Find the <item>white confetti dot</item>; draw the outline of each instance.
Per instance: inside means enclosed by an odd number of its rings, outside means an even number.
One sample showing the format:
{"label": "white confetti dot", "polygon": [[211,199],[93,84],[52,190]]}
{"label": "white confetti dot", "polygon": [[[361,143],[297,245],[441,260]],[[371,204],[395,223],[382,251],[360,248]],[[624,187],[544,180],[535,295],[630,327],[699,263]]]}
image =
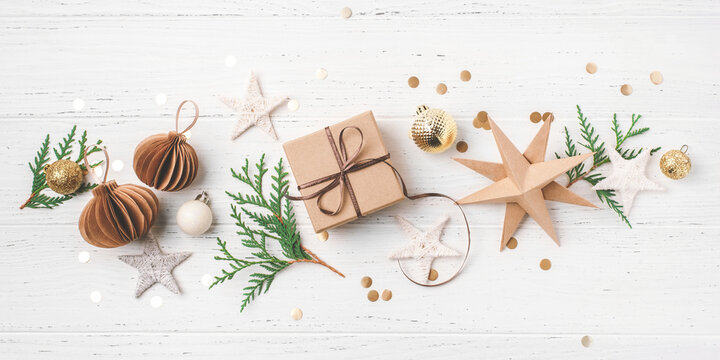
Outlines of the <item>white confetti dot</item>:
{"label": "white confetti dot", "polygon": [[102,294],[99,291],[95,290],[97,291],[92,291],[90,294],[90,299],[93,303],[97,303],[101,302],[102,298]]}
{"label": "white confetti dot", "polygon": [[158,296],[153,296],[151,299],[150,303],[153,308],[158,308],[163,305],[163,301],[162,297]]}
{"label": "white confetti dot", "polygon": [[102,166],[98,166],[94,168],[94,172],[96,176],[101,178],[104,174],[104,170],[103,170]]}
{"label": "white confetti dot", "polygon": [[79,111],[85,108],[85,101],[79,98],[76,98],[73,102],[73,107],[74,109]]}
{"label": "white confetti dot", "polygon": [[234,67],[236,65],[237,61],[236,57],[231,55],[225,57],[225,65],[230,68]]}
{"label": "white confetti dot", "polygon": [[291,99],[288,103],[287,105],[289,109],[289,110],[294,111],[298,110],[300,105],[298,101],[295,99]]}
{"label": "white confetti dot", "polygon": [[112,169],[117,172],[121,171],[124,167],[124,164],[122,160],[114,160],[112,164]]}
{"label": "white confetti dot", "polygon": [[183,134],[186,138],[187,139],[189,140],[191,138],[192,134],[193,133],[189,130],[187,131]]}
{"label": "white confetti dot", "polygon": [[78,253],[78,261],[81,263],[88,263],[90,259],[90,255],[89,252],[85,251],[82,251]]}
{"label": "white confetti dot", "polygon": [[162,105],[166,104],[167,100],[167,96],[166,95],[162,93],[158,93],[155,98],[155,101],[157,105]]}
{"label": "white confetti dot", "polygon": [[328,74],[327,70],[323,68],[318,68],[316,71],[315,75],[318,80],[324,80],[327,78]]}
{"label": "white confetti dot", "polygon": [[213,277],[209,274],[205,274],[204,276],[203,274],[201,281],[202,285],[206,287],[210,287],[212,284],[214,280]]}

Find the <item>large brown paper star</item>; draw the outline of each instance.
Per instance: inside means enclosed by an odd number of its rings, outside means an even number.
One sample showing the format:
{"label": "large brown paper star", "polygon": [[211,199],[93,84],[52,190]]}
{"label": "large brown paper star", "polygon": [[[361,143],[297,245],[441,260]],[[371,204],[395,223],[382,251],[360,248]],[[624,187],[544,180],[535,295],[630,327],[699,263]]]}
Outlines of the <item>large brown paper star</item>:
{"label": "large brown paper star", "polygon": [[489,118],[491,129],[503,161],[503,164],[474,160],[454,158],[458,162],[496,182],[460,200],[460,204],[493,202],[507,203],[500,248],[501,252],[518,227],[525,214],[529,214],[559,246],[559,242],[544,200],[550,200],[591,207],[597,207],[553,180],[560,175],[590,157],[593,153],[544,162],[552,116],[543,125],[523,154],[510,141],[493,120]]}

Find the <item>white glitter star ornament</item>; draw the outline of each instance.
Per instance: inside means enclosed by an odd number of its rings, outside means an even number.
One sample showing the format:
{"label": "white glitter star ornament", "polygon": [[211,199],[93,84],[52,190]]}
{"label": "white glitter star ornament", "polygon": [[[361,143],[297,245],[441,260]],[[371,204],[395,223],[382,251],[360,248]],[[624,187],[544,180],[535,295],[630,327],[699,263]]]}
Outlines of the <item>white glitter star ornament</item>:
{"label": "white glitter star ornament", "polygon": [[439,241],[442,234],[442,230],[448,220],[447,216],[442,217],[429,231],[425,232],[420,231],[403,218],[398,216],[396,218],[402,229],[410,238],[410,243],[391,254],[389,258],[396,260],[408,258],[413,258],[417,267],[417,271],[425,283],[427,283],[433,260],[438,257],[460,256],[461,254],[453,249],[446,246]]}
{"label": "white glitter star ornament", "polygon": [[180,290],[171,272],[179,264],[190,256],[191,252],[183,252],[168,254],[162,253],[155,237],[149,233],[144,250],[142,255],[124,255],[117,257],[122,261],[138,269],[139,273],[138,281],[136,291],[136,297],[138,297],[146,290],[154,284],[159,282],[175,294],[179,294]]}
{"label": "white glitter star ornament", "polygon": [[612,173],[596,184],[593,188],[595,190],[615,190],[619,192],[624,209],[626,214],[630,212],[635,196],[639,191],[648,190],[664,190],[664,188],[648,179],[645,174],[645,169],[650,157],[650,151],[643,151],[635,158],[628,160],[624,159],[616,150],[612,149],[608,154],[613,167]]}
{"label": "white glitter star ornament", "polygon": [[276,141],[277,137],[269,116],[272,111],[288,99],[285,97],[274,97],[270,99],[263,97],[258,81],[254,73],[251,73],[248,82],[248,87],[245,99],[241,100],[236,98],[224,97],[220,97],[220,100],[229,107],[236,111],[237,118],[237,122],[232,134],[231,139],[235,139],[247,130],[250,126],[257,126],[267,133]]}

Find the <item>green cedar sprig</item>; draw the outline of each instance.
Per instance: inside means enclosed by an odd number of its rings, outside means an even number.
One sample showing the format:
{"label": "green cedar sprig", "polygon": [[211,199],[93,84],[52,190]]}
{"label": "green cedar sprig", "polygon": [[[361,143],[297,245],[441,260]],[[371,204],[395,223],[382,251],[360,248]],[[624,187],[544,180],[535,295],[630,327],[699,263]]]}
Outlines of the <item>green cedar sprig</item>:
{"label": "green cedar sprig", "polygon": [[[251,257],[237,258],[227,249],[227,242],[217,238],[218,249],[222,255],[214,256],[215,260],[228,262],[229,269],[222,269],[222,274],[216,277],[210,288],[233,278],[238,272],[251,267],[262,268],[249,275],[248,284],[243,290],[243,299],[240,305],[241,313],[256,296],[268,291],[277,274],[292,264],[299,262],[307,262],[322,265],[343,277],[344,275],[320,259],[313,253],[302,245],[291,203],[286,197],[289,186],[288,173],[284,171],[282,158],[274,168],[275,174],[270,176],[273,181],[268,197],[263,194],[263,179],[268,171],[264,153],[255,167],[258,173],[251,174],[248,158],[239,173],[231,169],[232,177],[252,188],[253,194],[234,193],[226,192],[234,202],[231,206],[231,216],[240,229],[235,233],[241,236],[241,244],[251,251]],[[277,241],[281,247],[282,259],[275,256],[267,249],[267,238]],[[251,220],[250,225],[243,217]]]}
{"label": "green cedar sprig", "polygon": [[[44,169],[46,165],[50,162],[50,135],[47,134],[33,161],[28,163],[28,165],[33,176],[30,196],[25,203],[20,206],[20,210],[26,207],[31,208],[46,208],[51,209],[60,205],[80,193],[86,192],[97,186],[97,184],[91,183],[83,183],[77,191],[71,194],[55,196],[45,194],[42,192],[50,187],[47,184]],[[77,125],[74,125],[67,136],[66,136],[52,150],[56,160],[66,159],[70,160],[76,140]],[[81,163],[86,150],[88,155],[102,150],[99,147],[103,140],[99,140],[92,145],[88,145],[87,131],[85,130],[77,141],[79,149],[74,161],[84,170],[85,166]],[[90,165],[94,168],[103,162],[102,161]]]}
{"label": "green cedar sprig", "polygon": [[[583,113],[579,105],[576,105],[582,140],[576,142],[572,140],[567,127],[564,128],[565,142],[566,149],[563,154],[568,157],[579,155],[575,143],[594,153],[592,165],[587,171],[583,162],[566,172],[569,180],[567,188],[582,180],[586,181],[594,186],[606,177],[593,171],[610,161],[606,151],[605,143],[601,141],[594,127]],[[630,128],[624,133],[617,118],[617,114],[613,114],[612,127],[616,142],[615,149],[622,157],[629,160],[635,158],[642,152],[643,148],[635,149],[622,147],[627,139],[649,132],[649,127],[635,128],[642,115],[632,114]],[[617,214],[625,224],[632,228],[631,224],[622,207],[615,199],[616,194],[614,190],[596,190],[597,197]],[[649,150],[653,154],[662,148],[657,147]],[[555,153],[556,158],[562,158],[559,154]]]}

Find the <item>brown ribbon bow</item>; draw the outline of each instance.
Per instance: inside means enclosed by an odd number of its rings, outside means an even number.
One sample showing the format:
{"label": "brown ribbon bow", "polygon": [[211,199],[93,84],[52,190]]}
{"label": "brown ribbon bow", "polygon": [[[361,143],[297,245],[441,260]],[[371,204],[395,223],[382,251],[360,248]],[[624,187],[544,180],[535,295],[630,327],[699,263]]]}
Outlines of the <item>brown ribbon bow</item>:
{"label": "brown ribbon bow", "polygon": [[[297,190],[300,190],[329,181],[332,181],[322,188],[311,194],[300,196],[286,196],[291,200],[307,200],[315,198],[319,209],[324,214],[332,216],[339,213],[344,203],[344,192],[347,191],[352,203],[357,216],[361,217],[362,213],[353,189],[348,177],[348,174],[388,160],[391,157],[389,153],[379,157],[370,159],[357,160],[363,146],[363,133],[357,126],[350,126],[342,129],[338,137],[339,149],[336,145],[331,131],[329,127],[325,127],[325,131],[332,150],[338,164],[339,171],[333,174],[299,185]],[[334,212],[321,206],[321,198],[330,191],[339,186],[341,187],[340,200]],[[348,153],[344,140],[345,131],[349,129],[356,130],[360,136],[360,143],[350,157]]]}

